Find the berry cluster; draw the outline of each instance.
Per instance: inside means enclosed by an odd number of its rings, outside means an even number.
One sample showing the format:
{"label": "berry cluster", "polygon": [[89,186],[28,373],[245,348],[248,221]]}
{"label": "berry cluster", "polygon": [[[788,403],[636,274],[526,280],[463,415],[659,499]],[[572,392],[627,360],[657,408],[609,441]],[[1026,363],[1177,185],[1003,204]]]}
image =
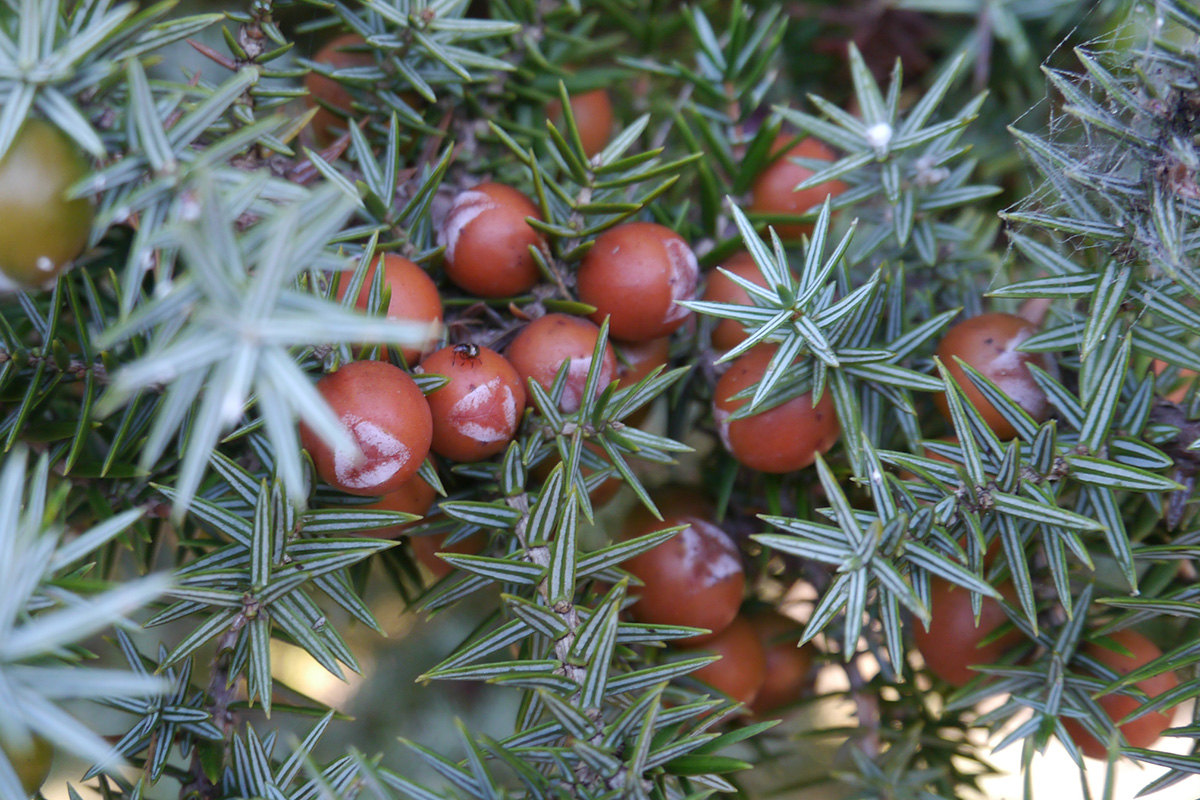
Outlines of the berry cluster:
{"label": "berry cluster", "polygon": [[[729,32],[711,32],[700,8],[687,13],[702,42],[701,74],[650,60],[627,58],[650,76],[636,86],[568,92],[599,84],[549,48],[581,43],[609,10],[581,18],[579,29],[550,43],[539,25],[456,16],[430,6],[401,24],[369,3],[301,29],[341,25],[339,34],[303,61],[303,100],[297,88],[239,88],[229,112],[175,152],[178,121],[204,105],[199,81],[160,108],[139,95],[130,118],[89,109],[107,140],[95,148],[33,104],[0,161],[0,295],[20,293],[18,329],[0,352],[9,447],[21,436],[44,446],[64,486],[115,470],[140,482],[119,487],[141,504],[142,492],[172,492],[182,559],[192,565],[215,536],[191,539],[190,502],[225,510],[220,480],[249,475],[228,515],[254,508],[249,589],[239,575],[189,575],[184,618],[214,602],[228,618],[214,662],[231,687],[245,662],[246,701],[270,706],[272,635],[300,641],[270,580],[273,568],[308,569],[288,547],[361,552],[361,561],[391,545],[397,584],[429,610],[501,585],[501,610],[429,676],[505,682],[503,652],[529,680],[517,761],[535,751],[579,781],[561,794],[616,796],[643,776],[616,775],[633,722],[613,720],[645,698],[651,755],[671,775],[724,770],[697,750],[718,715],[753,724],[793,709],[814,690],[817,671],[840,661],[853,694],[932,690],[952,728],[978,719],[954,714],[994,692],[1040,714],[1039,737],[1053,733],[1086,756],[1104,759],[1114,745],[1148,749],[1173,723],[1167,702],[1145,710],[1141,698],[1178,700],[1190,655],[1166,655],[1131,623],[1092,608],[1101,540],[1139,593],[1134,562],[1174,562],[1192,557],[1118,528],[1131,508],[1156,526],[1166,504],[1189,504],[1199,468],[1181,405],[1200,365],[1164,348],[1199,331],[1185,293],[1113,264],[1146,298],[1099,294],[1117,281],[1055,255],[1049,261],[1070,280],[1049,290],[1057,301],[1100,287],[1091,306],[1114,334],[1052,304],[981,311],[979,274],[944,275],[967,262],[965,222],[938,213],[993,196],[966,182],[975,165],[950,166],[980,99],[954,120],[931,122],[950,89],[953,69],[907,115],[898,85],[885,98],[851,49],[854,92],[865,102],[851,113],[817,100],[822,121],[782,105],[726,58],[720,81],[710,75],[727,45],[734,50],[771,28],[771,15],[734,4]],[[341,323],[310,337],[280,335],[271,352],[294,379],[268,382],[308,404],[268,400],[255,378],[273,317],[262,307],[242,316],[212,310],[273,270],[258,260],[265,240],[302,239],[315,255],[269,289]],[[178,333],[247,325],[229,381],[143,368],[143,383],[118,377],[121,358],[143,365]],[[25,788],[42,783],[51,745],[37,735],[1,743]],[[237,262],[228,285],[203,275],[185,244],[227,225],[224,259]],[[196,153],[238,153],[229,172],[262,181],[243,192],[213,187],[230,176],[183,173]],[[69,427],[50,410],[58,380],[86,376],[86,408]],[[666,74],[689,84],[660,133],[651,83]],[[1117,316],[1152,298],[1168,325],[1120,328]],[[903,765],[887,774],[949,772],[914,739]],[[282,90],[299,120],[273,133],[264,98]],[[993,294],[1013,301],[1045,299],[1047,277]],[[903,754],[900,713],[873,734],[894,737],[871,756]],[[569,733],[555,734],[555,752],[523,739],[540,719]],[[683,484],[673,457],[695,444],[699,476]],[[146,154],[151,167],[115,190],[104,182]],[[245,49],[236,65],[247,82],[271,59]],[[511,53],[492,41],[476,53],[465,45],[500,36],[529,37]],[[83,450],[109,450],[79,476],[68,475]],[[31,362],[45,390],[13,386]],[[594,549],[584,522],[618,531]],[[338,191],[348,211],[314,223]],[[593,515],[627,487],[632,506]],[[265,35],[270,3],[243,27]],[[235,198],[236,213],[208,218],[208,208]],[[129,406],[120,431],[102,419]],[[141,89],[141,65],[129,62],[130,86]],[[500,638],[488,625],[510,625],[522,635]],[[1154,575],[1150,597],[1176,576]],[[348,560],[315,575],[347,574]]]}

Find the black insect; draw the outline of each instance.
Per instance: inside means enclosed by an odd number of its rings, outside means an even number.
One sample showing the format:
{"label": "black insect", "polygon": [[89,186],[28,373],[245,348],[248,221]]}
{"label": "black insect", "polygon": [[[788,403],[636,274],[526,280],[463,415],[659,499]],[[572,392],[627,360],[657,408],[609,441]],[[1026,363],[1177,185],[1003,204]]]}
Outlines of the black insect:
{"label": "black insect", "polygon": [[452,358],[452,364],[458,364],[461,357],[463,364],[470,364],[472,368],[480,362],[480,349],[478,345],[471,343],[461,343],[454,346],[454,354]]}

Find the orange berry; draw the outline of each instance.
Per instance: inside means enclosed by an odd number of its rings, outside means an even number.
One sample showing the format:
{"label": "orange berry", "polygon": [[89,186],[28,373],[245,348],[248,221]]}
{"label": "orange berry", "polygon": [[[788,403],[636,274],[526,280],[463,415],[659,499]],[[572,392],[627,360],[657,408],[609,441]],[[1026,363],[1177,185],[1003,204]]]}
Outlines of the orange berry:
{"label": "orange berry", "polygon": [[[418,475],[401,484],[395,491],[382,496],[377,502],[354,507],[360,509],[394,511],[425,516],[437,498],[437,490]],[[411,522],[362,532],[361,535],[383,539],[395,539],[404,534],[408,527],[415,523]]]}
{"label": "orange berry", "polygon": [[525,408],[526,394],[523,379],[506,359],[491,349],[466,344],[444,347],[426,358],[418,368],[422,372],[439,374],[450,378],[448,383],[430,393],[427,397],[433,420],[432,450],[437,454],[453,460],[467,462],[479,461],[503,451],[513,439]]}
{"label": "orange berry", "polygon": [[[570,105],[586,155],[590,158],[601,152],[610,140],[614,120],[613,107],[607,91],[602,88],[570,96]],[[553,100],[547,106],[548,116],[559,124],[560,129],[566,137],[565,122],[562,122],[562,103],[558,100]]]}
{"label": "orange berry", "polygon": [[[702,299],[706,301],[742,305],[754,305],[746,290],[715,268],[709,274],[705,291]],[[760,269],[748,252],[741,251],[731,256],[720,266],[724,269],[767,289],[768,284]],[[741,324],[731,319],[721,319],[714,328],[712,334],[712,343],[714,348],[720,351],[728,351],[748,338]]]}
{"label": "orange berry", "polygon": [[[376,258],[368,270],[361,287],[355,304],[358,309],[364,310],[368,308],[370,292],[381,257],[384,265],[384,282],[390,289],[390,297],[386,313],[388,319],[430,323],[441,323],[443,318],[443,307],[437,287],[431,277],[420,266],[408,259],[391,253]],[[402,353],[407,364],[414,365],[429,348],[425,352],[417,348],[402,348]],[[345,297],[353,272],[347,271],[341,275],[337,296],[340,301]]]}
{"label": "orange berry", "polygon": [[717,383],[714,395],[714,415],[722,441],[728,451],[743,465],[762,472],[781,473],[802,469],[814,463],[816,455],[826,453],[840,437],[840,428],[831,394],[827,389],[814,407],[811,393],[801,395],[771,409],[731,422],[727,418],[747,403],[749,399],[729,400],[731,396],[760,382],[776,349],[777,345],[759,345],[735,361]]}
{"label": "orange berry", "polygon": [[526,292],[538,282],[540,274],[536,261],[529,251],[530,245],[544,250],[545,242],[541,235],[525,221],[527,217],[542,218],[539,210],[530,199],[511,187],[495,183],[483,183],[456,196],[438,232],[438,244],[445,247],[445,270],[449,279],[466,292],[485,298],[511,297]]}
{"label": "orange berry", "polygon": [[688,525],[669,540],[626,561],[622,567],[643,582],[644,586],[631,588],[630,593],[640,598],[631,608],[632,615],[641,622],[703,628],[712,632],[689,640],[696,643],[707,640],[727,627],[734,619],[743,599],[745,578],[737,547],[727,534],[711,520],[713,511],[705,499],[688,490],[669,490],[655,495],[654,500],[663,516],[662,522],[656,519],[641,505],[637,506],[624,521],[622,539],[630,539],[679,525]]}
{"label": "orange berry", "polygon": [[[614,345],[618,358],[618,385],[622,388],[635,385],[655,369],[668,364],[670,355],[670,337],[664,337],[638,343],[618,343]],[[624,418],[623,423],[637,428],[645,421],[653,404],[653,400]]]}
{"label": "orange berry", "polygon": [[[813,170],[795,163],[792,158],[808,158],[833,161],[836,157],[833,151],[821,141],[810,137],[799,141],[767,166],[752,185],[751,211],[766,214],[802,214],[824,202],[827,196],[837,196],[848,188],[842,181],[834,180],[800,191],[795,191],[795,187],[813,175]],[[813,230],[812,224],[794,223],[773,225],[781,239],[797,239]],[[771,152],[774,157],[795,137],[781,133],[774,141]]]}
{"label": "orange berry", "polygon": [[620,343],[614,346],[618,356],[618,386],[624,388],[636,384],[658,367],[667,365],[670,353],[670,341],[669,336],[637,343]]}
{"label": "orange berry", "polygon": [[[303,80],[309,94],[305,99],[310,107],[317,106],[318,110],[311,123],[315,138],[321,146],[331,143],[347,125],[347,117],[351,112],[353,97],[341,82],[316,72],[309,72]],[[355,51],[366,44],[362,37],[352,32],[337,37],[326,44],[313,57],[314,61],[329,65],[335,70],[374,65],[375,61],[370,52]]]}
{"label": "orange berry", "polygon": [[[1132,655],[1121,654],[1097,643],[1088,643],[1083,649],[1085,653],[1121,675],[1130,673],[1162,655],[1162,651],[1152,642],[1137,631],[1125,629],[1107,635]],[[1137,748],[1149,748],[1159,739],[1163,731],[1171,726],[1173,714],[1168,711],[1147,714],[1120,727],[1120,731],[1129,746]],[[1099,759],[1107,758],[1107,747],[1085,730],[1077,720],[1063,717],[1062,721],[1072,739],[1086,756]],[[1114,722],[1126,716],[1142,706],[1142,701],[1128,695],[1108,694],[1098,699],[1099,705]],[[1151,699],[1175,688],[1179,684],[1174,672],[1167,672],[1134,684]]]}
{"label": "orange berry", "polygon": [[[593,507],[599,507],[608,503],[619,491],[623,483],[620,477],[613,476],[604,480],[589,491],[588,496]],[[533,477],[542,482],[548,479],[552,471],[561,461],[557,448],[553,448],[550,455],[537,464],[531,471]],[[590,441],[584,441],[584,448],[594,454],[607,464],[610,463],[607,454],[600,445]],[[595,470],[581,464],[581,472],[584,478],[594,474]]]}
{"label": "orange berry", "polygon": [[[600,331],[598,327],[586,319],[559,313],[551,313],[532,321],[519,332],[508,347],[507,357],[524,382],[531,378],[548,391],[563,362],[569,362],[568,373],[559,408],[568,414],[580,409],[587,376],[594,357]],[[616,356],[611,344],[606,344],[600,368],[600,378],[596,389],[597,395],[615,379],[617,372]]]}
{"label": "orange berry", "polygon": [[[1016,348],[1036,332],[1036,328],[1022,317],[997,312],[983,314],[960,322],[951,328],[939,344],[937,356],[987,424],[1002,441],[1016,437],[1017,432],[984,397],[954,358],[959,358],[986,377],[1037,421],[1044,421],[1050,413],[1050,403],[1045,393],[1034,379],[1027,365],[1031,363],[1049,370],[1048,358],[1043,354],[1019,352]],[[951,420],[944,392],[934,395],[935,403],[945,418]]]}
{"label": "orange berry", "polygon": [[798,625],[795,621],[774,612],[764,612],[748,617],[748,621],[756,632],[765,650],[765,678],[751,706],[752,711],[759,715],[767,714],[794,703],[800,698],[808,684],[812,663],[810,647],[797,647],[798,633],[793,632]]}
{"label": "orange berry", "polygon": [[449,534],[430,534],[409,537],[409,544],[415,559],[439,580],[453,572],[455,568],[436,554],[441,553],[449,553],[467,555],[479,554],[487,541],[482,533],[475,533],[452,545],[446,547],[444,543]]}
{"label": "orange berry", "polygon": [[360,461],[354,452],[331,448],[303,423],[300,428],[301,445],[311,454],[318,474],[327,483],[349,494],[369,496],[389,494],[413,477],[428,454],[432,437],[432,417],[424,396],[411,377],[394,365],[378,361],[359,361],[347,364],[318,380],[317,389],[358,445],[363,457]]}
{"label": "orange berry", "polygon": [[738,616],[718,634],[699,644],[698,649],[718,655],[721,659],[692,672],[691,676],[744,705],[755,703],[766,678],[767,654],[758,633],[748,621]]}
{"label": "orange berry", "polygon": [[[1021,641],[1021,634],[1014,630],[986,644],[979,644],[1008,620],[1000,604],[989,597],[983,597],[978,626],[972,608],[970,591],[940,579],[932,579],[930,586],[931,625],[927,632],[919,621],[914,625],[913,638],[930,671],[952,686],[961,687],[981,673],[969,668],[973,665],[993,664]],[[1000,587],[1001,594],[1008,598],[1015,596],[1010,584]]]}
{"label": "orange berry", "polygon": [[618,339],[638,342],[667,336],[682,324],[692,313],[676,301],[691,300],[695,295],[699,272],[695,256],[685,240],[665,226],[646,222],[633,222],[619,225],[600,235],[583,259],[578,274],[579,300],[597,308],[591,317],[598,324],[608,317],[612,336]]}
{"label": "orange berry", "polygon": [[[1197,373],[1191,369],[1180,369],[1177,385],[1168,392],[1164,397],[1174,403],[1182,403],[1186,396]],[[1159,359],[1154,359],[1150,365],[1155,375],[1159,375],[1169,367],[1167,363]]]}

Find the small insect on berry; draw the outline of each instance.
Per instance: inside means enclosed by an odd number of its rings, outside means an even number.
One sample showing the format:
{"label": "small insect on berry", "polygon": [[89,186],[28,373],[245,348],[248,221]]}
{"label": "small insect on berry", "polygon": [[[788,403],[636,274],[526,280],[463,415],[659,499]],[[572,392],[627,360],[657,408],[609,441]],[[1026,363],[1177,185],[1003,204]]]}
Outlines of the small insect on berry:
{"label": "small insect on berry", "polygon": [[463,365],[469,365],[473,367],[480,363],[480,350],[479,346],[473,343],[461,343],[453,346],[453,351],[452,362],[456,367],[460,363]]}
{"label": "small insect on berry", "polygon": [[425,359],[415,371],[446,376],[448,382],[430,393],[426,398],[433,418],[432,450],[443,457],[462,462],[479,461],[503,451],[516,434],[526,403],[525,387],[519,374],[510,362],[495,351],[473,344],[466,343],[440,349]]}

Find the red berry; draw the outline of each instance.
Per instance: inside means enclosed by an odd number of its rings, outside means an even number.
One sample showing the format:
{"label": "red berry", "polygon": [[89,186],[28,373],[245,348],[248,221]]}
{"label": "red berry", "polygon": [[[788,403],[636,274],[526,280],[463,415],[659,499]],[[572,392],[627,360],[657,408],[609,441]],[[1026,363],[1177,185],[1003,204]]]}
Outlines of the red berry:
{"label": "red berry", "polygon": [[[703,300],[728,304],[753,305],[750,297],[746,290],[719,271],[714,269],[709,274]],[[741,251],[726,259],[721,267],[728,271],[765,288],[768,286],[767,281],[749,253]],[[748,337],[740,323],[731,319],[721,319],[713,329],[712,338],[713,347],[721,352],[734,348]]]}
{"label": "red berry", "polygon": [[[1035,326],[1019,316],[1003,313],[987,313],[962,321],[951,328],[939,344],[937,354],[940,360],[988,425],[1001,440],[1016,438],[1017,432],[984,397],[953,357],[958,357],[989,379],[1006,395],[1020,406],[1036,421],[1045,420],[1051,411],[1047,395],[1034,380],[1027,365],[1032,363],[1044,369],[1052,368],[1044,354],[1019,352],[1016,348],[1036,332]],[[934,400],[944,417],[950,420],[945,394],[936,394]]]}
{"label": "red berry", "polygon": [[[318,106],[318,110],[311,123],[315,138],[321,146],[332,142],[347,125],[346,117],[350,114],[353,97],[341,82],[316,72],[310,72],[305,77],[304,82],[309,94],[305,99],[309,106]],[[336,37],[320,49],[313,58],[314,61],[329,65],[335,70],[359,67],[372,66],[375,62],[371,54],[362,50],[366,43],[360,35],[350,33]]]}
{"label": "red berry", "polygon": [[[670,337],[664,337],[638,343],[618,343],[614,345],[618,359],[618,385],[622,388],[635,385],[656,368],[668,365],[670,354]],[[653,403],[648,403],[624,418],[623,422],[628,426],[640,427],[647,417]]]}
{"label": "red berry", "polygon": [[[1179,371],[1175,387],[1170,389],[1164,396],[1168,400],[1179,405],[1184,401],[1197,373],[1192,370],[1184,368]],[[1161,375],[1168,367],[1167,362],[1155,358],[1151,363],[1151,368],[1155,375]]]}
{"label": "red berry", "polygon": [[620,343],[615,346],[618,357],[618,385],[622,388],[635,385],[658,367],[667,365],[670,353],[670,337],[664,337],[636,343]]}
{"label": "red berry", "polygon": [[[1122,654],[1096,643],[1089,643],[1084,648],[1085,653],[1121,675],[1128,674],[1162,655],[1162,651],[1152,642],[1137,631],[1126,629],[1106,634],[1132,655]],[[1129,747],[1150,748],[1172,723],[1172,713],[1153,712],[1119,727]],[[1064,717],[1062,721],[1072,739],[1086,756],[1103,760],[1107,755],[1107,747],[1085,730],[1077,720]],[[1142,706],[1141,700],[1126,695],[1108,694],[1098,699],[1099,704],[1113,722],[1123,718]],[[1135,683],[1151,700],[1178,686],[1178,680],[1172,671]]]}
{"label": "red berry", "polygon": [[643,582],[644,586],[630,590],[639,598],[630,610],[640,622],[705,628],[713,633],[688,640],[697,643],[708,640],[732,623],[742,602],[745,585],[744,573],[737,547],[727,534],[711,520],[713,512],[706,500],[690,491],[674,490],[659,493],[653,498],[664,518],[661,522],[640,505],[631,512],[622,529],[622,538],[630,539],[680,525],[688,526],[666,542],[625,562],[622,567]]}
{"label": "red berry", "polygon": [[[532,321],[521,330],[510,344],[507,353],[508,359],[524,381],[531,378],[549,391],[562,364],[569,360],[568,374],[559,407],[568,414],[577,411],[581,405],[588,372],[591,366],[600,332],[599,328],[588,320],[560,313],[551,313]],[[597,385],[597,395],[615,379],[617,371],[616,357],[611,344],[606,344],[600,368],[600,379]]]}
{"label": "red berry", "polygon": [[523,381],[511,364],[502,356],[490,349],[473,345],[456,345],[441,349],[425,359],[417,370],[446,376],[450,382],[430,393],[427,398],[433,419],[433,452],[452,460],[466,462],[480,461],[504,450],[515,434],[525,407],[526,395]]}
{"label": "red berry", "polygon": [[[994,663],[1021,641],[1020,632],[1012,631],[986,644],[979,644],[1008,620],[999,603],[991,598],[983,597],[978,626],[976,623],[969,591],[940,579],[932,579],[930,586],[931,625],[927,632],[919,622],[914,625],[913,638],[930,671],[952,686],[961,687],[980,674],[969,667]],[[1014,596],[1012,585],[1003,585],[999,590],[1007,599]]]}
{"label": "red berry", "polygon": [[468,555],[478,554],[483,548],[486,541],[482,533],[475,533],[460,541],[448,546],[443,545],[449,534],[432,534],[409,537],[409,542],[414,558],[439,580],[453,572],[455,568],[436,554],[441,553],[448,553]]}
{"label": "red berry", "polygon": [[450,280],[468,293],[485,298],[509,297],[526,292],[538,282],[540,275],[536,261],[529,251],[529,247],[545,248],[545,242],[541,235],[525,221],[527,217],[542,218],[538,208],[523,194],[503,184],[483,183],[456,196],[438,232],[438,244],[445,247],[445,271]]}
{"label": "red berry", "polygon": [[699,273],[696,258],[686,241],[668,228],[654,223],[634,222],[620,225],[600,235],[583,259],[578,274],[578,299],[598,309],[590,317],[599,324],[608,316],[612,337],[630,341],[644,341],[666,336],[682,325],[691,312],[676,301],[691,300],[695,294]]}
{"label": "red berry", "polygon": [[432,420],[429,408],[421,391],[405,372],[390,364],[378,361],[360,361],[347,364],[318,381],[317,388],[363,452],[361,461],[353,451],[332,449],[305,425],[300,428],[301,443],[312,456],[318,475],[329,484],[349,494],[370,496],[390,494],[414,476],[429,452],[432,435]]}
{"label": "red berry", "polygon": [[749,622],[757,634],[765,650],[765,679],[751,706],[752,711],[760,716],[797,702],[808,685],[812,659],[809,647],[797,647],[799,625],[793,620],[773,612],[764,612],[748,617]]}
{"label": "red berry", "polygon": [[[394,491],[381,497],[378,501],[370,504],[354,507],[360,509],[395,511],[424,516],[432,506],[437,496],[437,491],[418,474],[407,481]],[[393,526],[361,532],[361,535],[383,539],[394,539],[401,536],[416,521]]]}
{"label": "red berry", "polygon": [[[385,285],[390,286],[390,297],[386,313],[388,319],[430,323],[441,323],[443,318],[443,308],[436,284],[422,268],[410,260],[398,255],[389,253],[382,256]],[[362,310],[368,309],[369,295],[380,260],[378,256],[368,269],[356,301],[356,307]],[[407,364],[412,365],[424,354],[419,348],[403,348],[402,353]],[[344,298],[353,273],[348,271],[341,274],[337,296],[339,300]]]}
{"label": "red berry", "polygon": [[724,446],[740,463],[754,470],[772,473],[790,472],[810,466],[818,455],[827,452],[839,438],[840,429],[831,395],[827,388],[814,408],[811,393],[801,395],[771,409],[731,422],[727,418],[747,403],[749,399],[729,400],[731,396],[760,382],[776,349],[777,345],[760,345],[736,360],[717,383],[714,395],[714,415]]}
{"label": "red berry", "polygon": [[700,644],[698,649],[722,658],[694,672],[690,675],[744,705],[755,703],[766,678],[767,662],[766,652],[758,633],[748,621],[739,616],[719,633]]}
{"label": "red berry", "polygon": [[[827,196],[837,196],[848,188],[842,181],[834,180],[797,192],[795,187],[813,175],[813,171],[790,160],[797,157],[834,161],[835,153],[822,142],[811,137],[800,140],[768,165],[753,183],[750,211],[765,214],[802,214],[824,202]],[[813,230],[812,224],[794,223],[774,225],[776,231],[782,239],[797,239]],[[772,145],[771,155],[779,154],[795,137],[781,133]]]}
{"label": "red berry", "polygon": [[[608,143],[612,132],[614,117],[612,104],[606,89],[597,89],[570,96],[570,105],[586,156],[591,157],[601,152]],[[563,134],[567,135],[565,124],[562,120],[562,103],[556,99],[547,105],[548,116],[555,120]]]}

